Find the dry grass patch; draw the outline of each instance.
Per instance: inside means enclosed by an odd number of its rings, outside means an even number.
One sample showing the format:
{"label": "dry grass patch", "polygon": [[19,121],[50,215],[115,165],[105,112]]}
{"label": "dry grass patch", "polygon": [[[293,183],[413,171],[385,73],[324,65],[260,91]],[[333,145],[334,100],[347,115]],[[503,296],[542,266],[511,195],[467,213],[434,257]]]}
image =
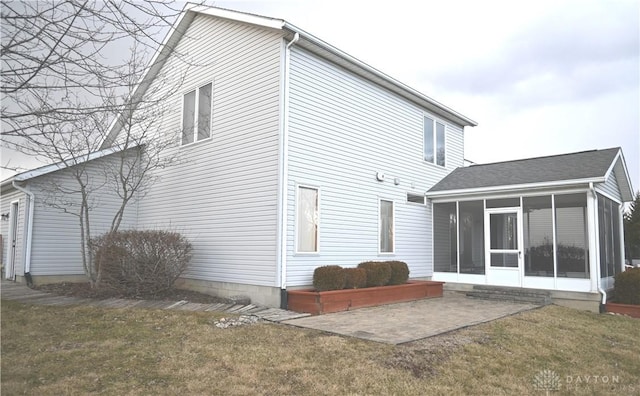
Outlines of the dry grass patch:
{"label": "dry grass patch", "polygon": [[458,332],[457,336],[464,335],[479,337],[482,332],[489,338],[481,338],[485,342],[473,342],[465,344],[462,352],[452,354],[445,364],[438,366],[439,375],[432,380],[433,393],[450,394],[476,394],[480,388],[482,394],[540,394],[540,390],[536,389],[536,379],[546,370],[555,376],[560,393],[573,395],[592,394],[640,394],[640,358],[640,321],[631,318],[609,315],[602,315],[555,306],[548,307],[523,313]]}
{"label": "dry grass patch", "polygon": [[75,394],[217,394],[234,395],[257,394],[327,395],[344,394],[541,394],[532,386],[534,375],[543,369],[554,370],[565,383],[567,376],[619,376],[618,388],[602,384],[592,384],[575,394],[605,394],[613,389],[625,394],[640,393],[637,375],[640,370],[640,336],[638,320],[607,315],[597,315],[556,307],[548,307],[490,323],[400,346],[392,346],[315,331],[267,323],[223,329],[213,326],[221,314],[152,310],[113,310],[84,307],[66,308],[33,306],[2,301],[2,394],[37,394],[42,395]]}

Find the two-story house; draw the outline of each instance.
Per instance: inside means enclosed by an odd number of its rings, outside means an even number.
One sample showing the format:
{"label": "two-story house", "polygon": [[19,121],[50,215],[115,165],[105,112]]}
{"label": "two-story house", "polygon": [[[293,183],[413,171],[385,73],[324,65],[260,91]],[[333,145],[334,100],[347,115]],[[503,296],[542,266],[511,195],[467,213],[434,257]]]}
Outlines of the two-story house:
{"label": "two-story house", "polygon": [[[161,95],[173,78],[180,79],[180,89],[166,102],[174,110],[162,119],[167,130],[182,130],[174,149],[186,160],[159,172],[157,182],[126,216],[125,227],[173,229],[191,239],[194,249],[190,268],[181,280],[181,286],[226,296],[244,294],[260,305],[286,306],[286,290],[310,286],[315,267],[331,264],[354,266],[365,260],[399,259],[408,263],[412,278],[445,280],[450,287],[486,284],[553,290],[557,298],[598,303],[610,283],[612,274],[622,269],[622,204],[632,199],[632,188],[621,151],[613,149],[494,164],[464,167],[464,128],[477,125],[473,120],[386,75],[286,21],[217,8],[196,6],[187,8],[165,40],[135,95]],[[2,212],[10,215],[3,223],[5,276],[19,279],[27,273],[38,282],[82,277],[76,220],[39,202],[39,182],[46,178],[65,178],[65,169],[54,165],[15,176],[2,183]],[[102,161],[109,161],[109,143],[117,140],[119,132],[116,122],[102,150],[89,159],[98,170]],[[96,213],[98,234],[102,228],[99,219],[112,210],[107,191]],[[170,53],[188,54],[191,66],[186,64]]]}

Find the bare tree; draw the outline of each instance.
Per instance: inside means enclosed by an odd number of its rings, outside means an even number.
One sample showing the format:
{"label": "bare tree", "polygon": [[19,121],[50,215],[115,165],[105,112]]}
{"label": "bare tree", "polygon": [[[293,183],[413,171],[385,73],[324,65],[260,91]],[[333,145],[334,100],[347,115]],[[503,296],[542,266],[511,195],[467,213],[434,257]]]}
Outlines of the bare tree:
{"label": "bare tree", "polygon": [[[109,231],[116,231],[122,224],[128,204],[144,196],[157,177],[157,170],[175,163],[178,159],[172,147],[178,142],[179,131],[161,130],[162,122],[168,110],[166,103],[180,85],[183,76],[156,76],[156,81],[164,81],[150,89],[145,85],[144,95],[138,95],[141,78],[147,69],[147,62],[180,12],[171,1],[159,0],[90,1],[85,0],[48,1],[2,1],[1,49],[2,65],[2,145],[41,159],[47,163],[59,163],[73,183],[61,182],[53,177],[45,186],[44,203],[76,216],[79,222],[83,268],[93,286],[100,283],[100,263],[94,262],[89,244],[92,234],[92,215],[105,192],[117,198]],[[106,155],[97,170],[92,159],[99,155]],[[166,52],[160,56],[181,58],[181,54]]]}
{"label": "bare tree", "polygon": [[[103,99],[105,92],[115,89],[127,91],[131,88],[122,84],[131,81],[122,77],[123,70],[129,70],[131,65],[125,49],[134,45],[143,56],[152,53],[161,43],[162,38],[181,11],[171,1],[159,0],[90,1],[86,0],[42,1],[3,1],[1,3],[1,32],[2,84],[0,91],[3,95],[2,112],[3,125],[2,136],[21,136],[41,133],[37,128],[41,125],[43,116],[47,116],[52,123],[65,121],[70,117],[83,117],[94,112],[110,110]],[[83,108],[75,107],[74,98],[83,98]]]}

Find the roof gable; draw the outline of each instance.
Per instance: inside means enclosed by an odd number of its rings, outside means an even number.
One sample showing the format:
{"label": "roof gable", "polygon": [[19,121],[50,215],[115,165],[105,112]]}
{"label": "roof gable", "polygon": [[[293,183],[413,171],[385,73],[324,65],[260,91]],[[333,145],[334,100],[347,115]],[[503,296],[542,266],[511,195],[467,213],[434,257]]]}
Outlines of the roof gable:
{"label": "roof gable", "polygon": [[[300,40],[297,44],[377,84],[382,86],[403,97],[461,126],[477,126],[476,122],[368,65],[333,46],[282,19],[273,18],[220,8],[186,3],[182,13],[174,24],[151,60],[147,69],[140,81],[134,89],[130,99],[133,103],[143,97],[151,83],[171,55],[173,50],[198,14],[210,16],[253,25],[267,29],[281,30],[289,41],[298,33]],[[101,150],[109,147],[116,139],[122,126],[118,118],[112,122],[108,135],[102,143]]]}
{"label": "roof gable", "polygon": [[427,195],[433,196],[451,193],[491,191],[508,188],[545,187],[605,182],[612,172],[615,172],[624,201],[633,200],[633,194],[629,177],[620,148],[586,151],[574,153],[487,164],[474,165],[456,169],[429,190]]}

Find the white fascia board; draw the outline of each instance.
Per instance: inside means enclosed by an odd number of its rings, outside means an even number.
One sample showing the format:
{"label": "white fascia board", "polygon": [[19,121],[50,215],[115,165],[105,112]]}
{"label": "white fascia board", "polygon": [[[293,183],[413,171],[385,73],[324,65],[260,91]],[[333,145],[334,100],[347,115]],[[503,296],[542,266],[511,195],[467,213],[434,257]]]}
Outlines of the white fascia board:
{"label": "white fascia board", "polygon": [[609,178],[612,172],[614,171],[615,167],[616,164],[621,155],[621,150],[619,149],[617,153],[606,172],[605,173],[605,178]]}
{"label": "white fascia board", "polygon": [[[70,159],[68,163],[60,162],[49,165],[46,165],[39,168],[15,175],[12,179],[19,182],[24,181],[72,166],[107,156],[116,152],[121,151],[121,148],[115,147],[110,148],[94,152],[87,155],[80,156],[79,158],[74,159]],[[3,184],[7,182],[6,180]]]}
{"label": "white fascia board", "polygon": [[407,93],[418,100],[426,102],[440,109],[461,121],[466,126],[478,126],[477,122],[459,113],[439,102],[404,84],[356,58],[299,28],[285,21],[284,22],[283,28],[295,33],[299,33],[301,37],[315,45],[343,59],[368,73],[373,75]]}
{"label": "white fascia board", "polygon": [[534,190],[554,188],[565,187],[573,187],[579,185],[587,185],[590,183],[600,183],[606,181],[605,177],[599,177],[597,178],[567,180],[548,182],[497,186],[472,188],[466,189],[426,192],[425,196],[431,199],[449,197],[455,197],[469,195],[478,195],[495,193],[514,192],[518,192],[524,190]]}
{"label": "white fascia board", "polygon": [[1,182],[0,184],[0,188],[4,188],[8,187],[13,188],[12,184],[15,179],[16,181],[15,176],[11,176]]}
{"label": "white fascia board", "polygon": [[[605,179],[609,178],[612,172],[614,172],[617,180],[618,180],[618,186],[620,190],[623,202],[627,202],[631,201],[635,198],[631,180],[630,177],[623,154],[621,149],[619,149],[617,154],[609,168],[605,174]],[[623,176],[619,174],[620,172],[615,171],[619,162],[622,169]],[[623,183],[627,183],[623,187],[622,182]],[[624,180],[621,182],[620,178]]]}
{"label": "white fascia board", "polygon": [[185,8],[189,11],[191,11],[206,15],[222,18],[234,21],[241,22],[273,29],[282,30],[285,24],[284,20],[275,18],[271,18],[227,9],[210,7],[202,5],[191,4],[187,4]]}
{"label": "white fascia board", "polygon": [[[157,65],[158,59],[166,50],[171,40],[177,35],[183,35],[186,29],[182,25],[186,22],[185,18],[189,8],[194,4],[187,3],[178,17],[165,36],[162,42],[154,54],[142,76],[132,90],[125,102],[133,101],[134,99],[144,95],[149,85],[145,83],[153,80],[156,76],[159,70],[164,63]],[[119,133],[120,128],[119,121],[122,115],[118,114],[112,121],[108,129],[108,133],[104,137],[99,147],[103,149],[107,148],[110,143],[116,138]]]}

